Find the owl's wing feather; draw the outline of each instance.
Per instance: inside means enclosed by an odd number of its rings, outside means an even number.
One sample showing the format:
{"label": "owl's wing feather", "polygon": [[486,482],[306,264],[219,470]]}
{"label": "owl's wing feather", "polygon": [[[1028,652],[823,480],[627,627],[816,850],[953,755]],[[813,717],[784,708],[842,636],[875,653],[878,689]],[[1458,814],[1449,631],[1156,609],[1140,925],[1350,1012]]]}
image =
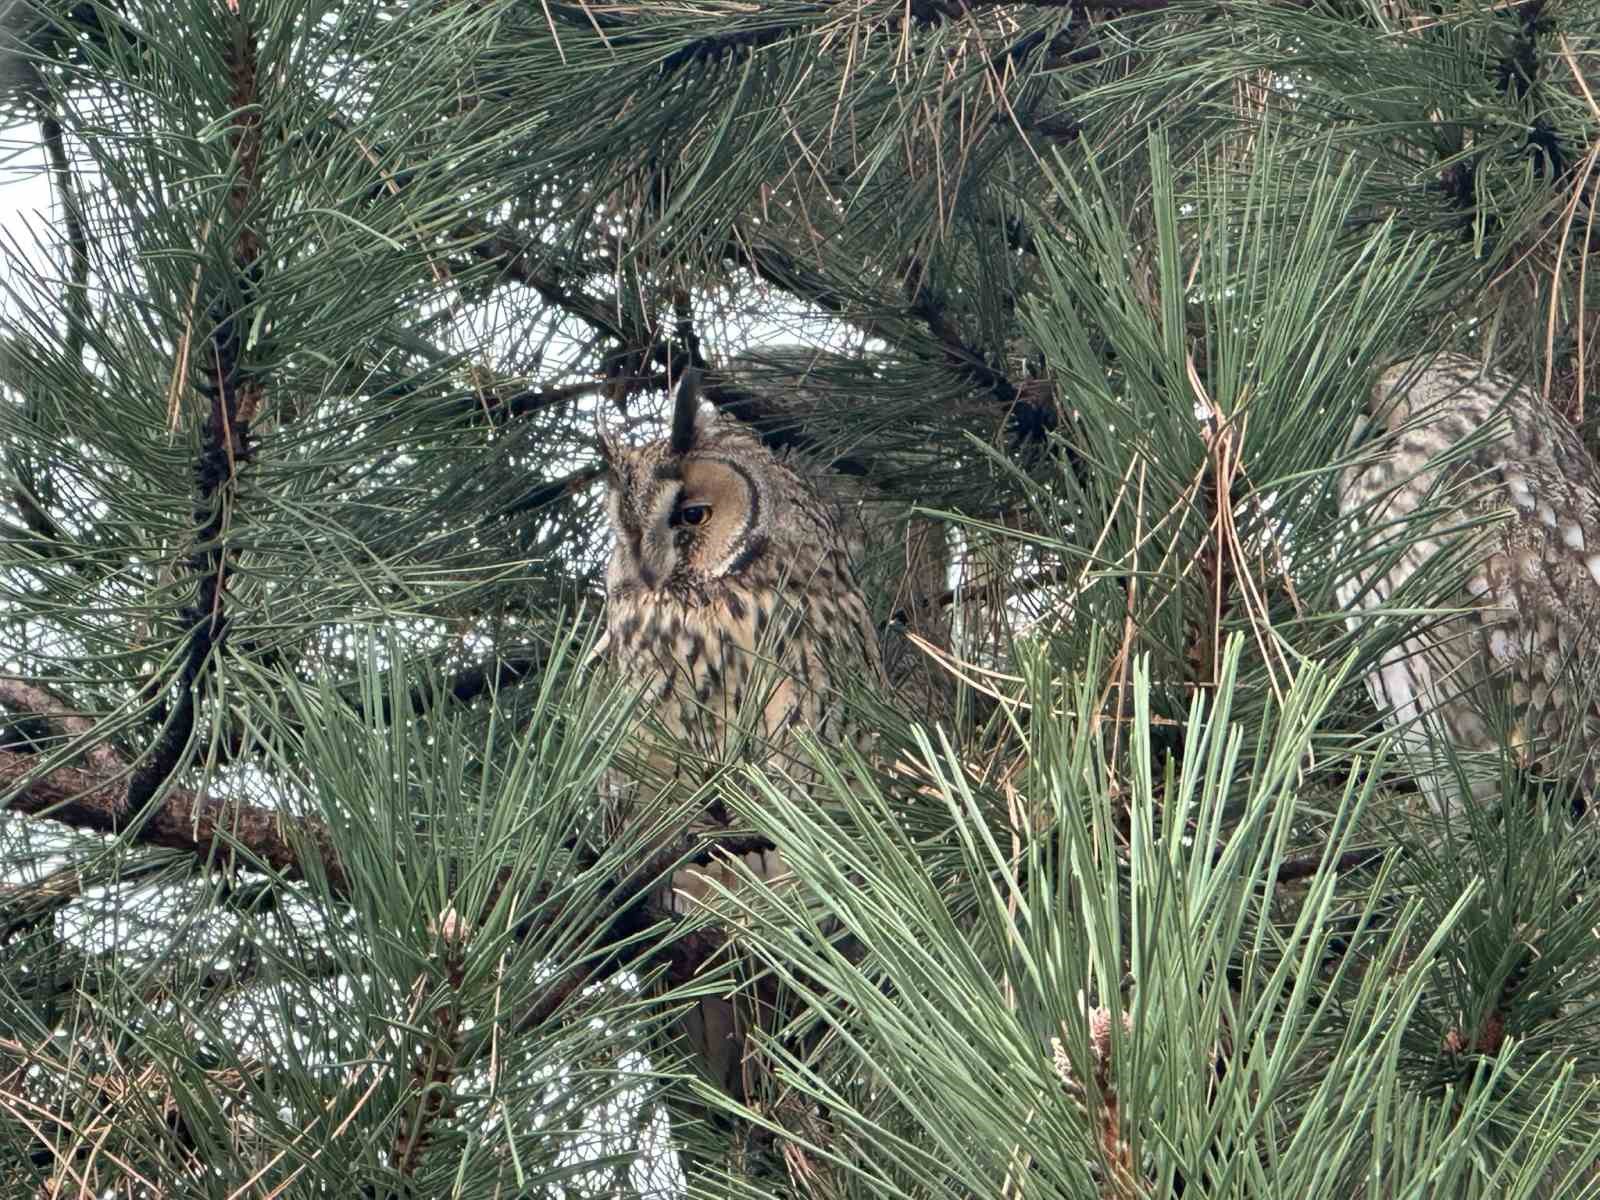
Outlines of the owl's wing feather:
{"label": "owl's wing feather", "polygon": [[[1385,458],[1349,471],[1341,495],[1341,510],[1371,536],[1396,542],[1394,553],[1357,571],[1339,590],[1353,629],[1404,593],[1406,608],[1425,603],[1458,613],[1424,626],[1386,652],[1367,684],[1381,711],[1402,730],[1402,745],[1436,808],[1449,812],[1460,789],[1442,759],[1462,752],[1497,756],[1509,751],[1525,766],[1568,773],[1576,766],[1586,785],[1593,784],[1592,768],[1574,760],[1600,739],[1600,710],[1595,703],[1600,632],[1600,553],[1600,472],[1569,424],[1508,377],[1482,374],[1468,360],[1446,357],[1425,368],[1408,362],[1384,374],[1373,397],[1375,407],[1388,412],[1390,443]],[[1422,597],[1411,584],[1444,579],[1453,572],[1459,581],[1442,596]],[[1498,768],[1475,773],[1468,790],[1479,797],[1498,788]]]}

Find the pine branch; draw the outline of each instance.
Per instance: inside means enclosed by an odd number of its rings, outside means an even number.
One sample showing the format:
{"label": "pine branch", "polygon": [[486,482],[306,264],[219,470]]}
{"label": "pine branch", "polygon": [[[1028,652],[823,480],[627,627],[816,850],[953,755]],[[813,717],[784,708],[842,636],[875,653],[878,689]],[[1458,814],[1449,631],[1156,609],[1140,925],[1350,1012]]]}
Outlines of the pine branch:
{"label": "pine branch", "polygon": [[[481,697],[539,674],[549,665],[548,656],[542,653],[505,657],[498,656],[491,662],[466,668],[450,676],[437,688],[430,683],[419,684],[409,694],[410,713],[415,716],[422,716],[436,707],[446,697],[460,704],[467,704]],[[392,722],[395,716],[391,700],[385,695],[381,715],[386,723]]]}
{"label": "pine branch", "polygon": [[28,532],[38,539],[48,553],[67,553],[61,546],[65,539],[64,532],[51,516],[35,492],[35,484],[26,470],[20,468],[14,459],[12,464],[13,484],[9,490],[12,501]]}
{"label": "pine branch", "polygon": [[[545,663],[544,657],[497,657],[491,662],[466,668],[449,677],[439,689],[424,683],[413,688],[402,709],[412,717],[424,717],[447,700],[463,705],[470,704],[486,695],[492,695],[501,689],[537,676]],[[230,725],[212,748],[217,763],[234,763],[247,756],[259,758],[268,748],[246,729]],[[383,724],[392,724],[397,715],[392,698],[385,692],[378,711]],[[359,697],[347,694],[343,697],[353,710],[365,715],[366,709]],[[300,729],[299,723],[284,719],[281,728],[287,731]]]}
{"label": "pine branch", "polygon": [[[348,896],[350,885],[329,830],[321,821],[307,816],[295,820],[302,839],[292,843],[283,833],[284,816],[277,810],[223,800],[175,787],[139,812],[118,783],[127,768],[103,743],[89,751],[95,770],[64,766],[30,779],[39,765],[37,755],[0,748],[0,792],[8,796],[10,810],[91,832],[125,837],[133,842],[188,852],[204,863],[239,851],[289,881],[307,877],[299,846],[311,848],[334,896]],[[636,943],[641,934],[674,915],[661,911],[650,899],[655,887],[671,870],[775,848],[770,838],[738,832],[721,836],[686,832],[605,885],[607,910],[595,957],[556,982],[524,1020],[524,1027],[546,1021],[572,993],[637,961],[635,954],[609,952]],[[424,711],[446,693],[462,701],[548,665],[543,655],[460,672],[439,689],[417,688],[410,699],[415,711]],[[0,681],[0,704],[14,712],[40,716],[57,732],[92,740],[95,723],[70,711],[42,690],[14,680]],[[685,983],[723,943],[720,933],[699,931],[657,946],[651,955],[666,954],[671,979]],[[23,925],[40,919],[75,899],[76,890],[32,885],[12,896],[0,892],[0,908],[27,901]],[[545,907],[550,894],[535,899],[536,916],[520,930],[522,936],[571,918]],[[598,870],[602,855],[568,840],[578,872]],[[53,907],[41,913],[36,902],[47,893]],[[385,719],[393,719],[386,702]]]}
{"label": "pine branch", "polygon": [[442,914],[435,930],[436,948],[431,964],[444,978],[438,982],[425,973],[415,981],[416,994],[431,996],[443,991],[443,999],[417,1024],[431,1035],[419,1046],[409,1085],[414,1098],[401,1115],[393,1144],[394,1168],[404,1177],[413,1177],[422,1162],[436,1125],[451,1112],[452,1085],[459,1070],[465,1019],[469,1017],[457,1000],[464,986],[465,947],[471,931],[451,909]]}
{"label": "pine branch", "polygon": [[89,832],[131,838],[135,843],[185,851],[203,862],[233,859],[237,853],[293,880],[306,874],[297,844],[310,845],[334,894],[345,894],[349,884],[327,829],[312,818],[297,818],[302,837],[293,842],[283,833],[284,815],[277,810],[223,800],[176,786],[168,789],[159,801],[135,811],[127,802],[128,793],[117,778],[75,767],[60,767],[35,777],[38,761],[36,755],[0,750],[0,794],[5,794],[10,811],[41,818]]}
{"label": "pine branch", "polygon": [[55,736],[79,739],[90,743],[87,749],[87,760],[94,769],[104,774],[115,774],[123,769],[123,764],[108,744],[96,741],[96,724],[87,717],[73,711],[65,704],[41,688],[26,683],[19,679],[0,679],[0,707],[16,716],[37,718],[45,722]]}
{"label": "pine branch", "polygon": [[469,223],[458,230],[457,236],[467,243],[469,251],[482,261],[494,263],[505,276],[537,292],[546,303],[582,320],[598,332],[624,345],[646,345],[650,339],[639,330],[627,328],[617,322],[620,306],[608,298],[593,296],[569,285],[540,267],[510,234]]}
{"label": "pine branch", "polygon": [[[984,594],[985,580],[968,581],[962,588],[951,588],[934,595],[911,596],[909,603],[891,613],[888,620],[899,625],[912,625],[914,613],[950,607],[960,598],[979,603]],[[1083,568],[1073,565],[1052,567],[1021,578],[1003,580],[1005,594],[1013,600],[1039,589],[1060,584],[1081,576]]]}
{"label": "pine branch", "polygon": [[56,869],[40,879],[22,884],[0,884],[0,913],[8,914],[0,923],[0,946],[52,918],[82,894],[81,873],[75,864]]}
{"label": "pine branch", "polygon": [[779,288],[805,302],[849,321],[867,334],[898,345],[905,339],[902,332],[870,311],[863,311],[850,303],[836,288],[834,283],[818,272],[808,270],[789,252],[763,239],[751,238],[736,230],[723,247],[721,257],[743,268],[763,283]]}
{"label": "pine branch", "polygon": [[[69,354],[81,363],[88,317],[88,238],[79,197],[68,156],[62,126],[41,85],[32,92],[39,117],[41,137],[60,198],[66,230],[66,251],[68,259],[66,294],[66,346]],[[9,454],[14,482],[10,493],[25,526],[44,541],[59,545],[65,535],[48,512],[36,479],[14,451]],[[34,401],[31,395],[25,398],[24,413],[32,417]]]}
{"label": "pine branch", "polygon": [[[0,680],[0,706],[14,714],[37,717],[56,738],[75,738],[90,744],[85,754],[91,769],[62,766],[31,779],[38,766],[37,754],[0,748],[0,794],[5,796],[8,809],[95,833],[130,836],[135,842],[192,852],[204,862],[233,846],[293,879],[305,875],[297,853],[283,836],[280,812],[221,800],[178,788],[170,789],[161,802],[140,811],[131,804],[121,782],[129,774],[127,765],[97,733],[97,725],[39,688],[14,679]],[[318,850],[322,870],[336,894],[344,891],[345,877],[327,829],[312,817],[300,822],[310,844]]]}
{"label": "pine branch", "polygon": [[538,1001],[529,1007],[513,1025],[518,1032],[540,1029],[553,1019],[573,998],[598,981],[599,969],[595,964],[587,963],[556,976],[548,985]]}
{"label": "pine branch", "polygon": [[[458,224],[451,239],[478,260],[496,266],[503,276],[532,289],[548,304],[585,322],[600,335],[622,344],[644,344],[649,338],[618,323],[622,308],[613,297],[594,296],[571,284],[529,255],[524,242],[510,230],[488,226],[474,219]],[[406,167],[391,171],[381,168],[377,156],[383,147],[369,147],[356,138],[349,121],[339,115],[330,116],[327,123],[341,134],[354,140],[383,179],[367,194],[370,201],[385,193],[400,195],[415,185],[420,175],[418,169]],[[583,275],[595,272],[569,267],[563,275]]]}
{"label": "pine branch", "polygon": [[68,355],[81,363],[90,313],[88,295],[89,259],[89,239],[78,188],[67,153],[64,134],[59,117],[41,101],[40,106],[41,139],[45,147],[60,200],[66,231],[65,251],[67,259],[66,347]]}
{"label": "pine branch", "polygon": [[236,298],[223,291],[211,307],[215,323],[197,389],[209,405],[195,477],[197,531],[186,564],[196,581],[196,600],[179,611],[180,624],[187,630],[187,649],[177,678],[170,686],[177,696],[160,731],[137,766],[128,785],[128,805],[135,811],[145,805],[175,772],[193,736],[198,688],[214,653],[219,651],[228,631],[224,602],[231,568],[227,534],[239,466],[253,456],[248,427],[262,406],[261,381],[241,363],[249,306],[255,297],[263,253],[250,219],[257,195],[261,138],[254,33],[241,16],[234,24],[234,42],[227,62],[233,82],[231,142],[236,172],[227,203],[239,231],[233,249],[238,272]]}
{"label": "pine branch", "polygon": [[568,404],[579,398],[600,393],[619,382],[629,390],[664,390],[670,385],[666,371],[661,371],[601,381],[588,381],[551,388],[523,390],[504,394],[493,391],[476,392],[471,398],[474,411],[488,410],[491,415],[502,414],[510,418],[518,418]]}
{"label": "pine branch", "polygon": [[1343,853],[1332,864],[1325,864],[1321,855],[1311,855],[1284,860],[1276,865],[1273,877],[1278,884],[1294,882],[1312,877],[1325,868],[1337,874],[1345,874],[1359,871],[1382,862],[1388,852],[1381,850],[1370,849]]}
{"label": "pine branch", "polygon": [[[895,33],[905,24],[900,12],[890,10],[875,20],[864,20],[863,5],[845,0],[788,8],[793,16],[781,21],[754,9],[750,27],[694,38],[663,56],[657,70],[664,81],[691,65],[737,63],[747,54],[820,27],[817,18],[837,17],[835,24],[846,23],[858,34],[879,30]],[[910,0],[904,11],[914,25],[930,29],[990,9],[1065,11],[1070,13],[1103,12],[1154,12],[1177,6],[1184,0]],[[595,12],[587,6],[547,3],[544,10],[557,22],[597,35],[611,51],[640,46],[659,46],[671,40],[671,31],[661,26],[652,27],[628,15]],[[723,20],[720,15],[705,21],[710,26]],[[1307,0],[1288,0],[1303,5]]]}
{"label": "pine branch", "polygon": [[[606,383],[583,383],[501,397],[491,392],[474,396],[477,406],[522,417],[606,388],[620,388],[622,393],[666,386],[667,372],[644,372],[646,362],[667,368],[684,360],[703,369],[709,366],[697,347],[686,338],[663,339],[650,329],[622,319],[623,307],[612,298],[595,296],[573,287],[534,261],[511,232],[468,222],[456,232],[478,259],[496,264],[504,276],[534,290],[548,304],[585,322],[599,335],[618,344],[607,357]],[[871,334],[894,341],[891,327],[847,311],[845,303],[821,277],[806,271],[788,254],[769,245],[752,250],[743,238],[731,237],[724,254],[759,278],[829,312],[845,316]],[[727,414],[756,428],[763,442],[776,452],[792,450],[817,454],[823,443],[790,414],[780,413],[726,379],[708,379],[707,399]],[[587,471],[535,489],[505,509],[506,514],[539,509],[587,487],[599,474]],[[868,476],[871,464],[856,456],[831,460],[831,469],[854,476]],[[386,181],[396,191],[406,188],[403,171]],[[989,385],[998,386],[1001,378],[991,375]],[[335,121],[335,128],[346,129],[345,122]]]}
{"label": "pine branch", "polygon": [[[1045,380],[1028,380],[1019,385],[990,361],[988,354],[967,341],[949,318],[944,302],[922,278],[922,264],[914,259],[906,272],[909,304],[896,314],[891,305],[868,313],[848,302],[827,278],[802,266],[791,254],[762,240],[736,235],[724,245],[723,257],[746,269],[755,277],[817,307],[850,321],[869,335],[883,339],[929,362],[937,362],[1007,411],[1012,420],[1014,452],[1042,441],[1057,424],[1053,387]],[[911,324],[922,324],[931,339],[907,334]],[[1087,468],[1073,455],[1074,466],[1081,479],[1086,477]]]}
{"label": "pine branch", "polygon": [[[662,924],[684,925],[686,918],[653,902],[652,893],[671,872],[693,865],[706,866],[717,860],[776,849],[771,839],[755,834],[710,835],[686,832],[609,884],[607,898],[611,913],[593,957],[552,980],[542,996],[517,1022],[519,1030],[541,1027],[586,988],[624,969],[660,963],[666,967],[666,980],[675,986],[689,983],[726,944],[726,934],[717,926],[704,926],[663,938],[645,940],[643,958],[635,948],[646,932]],[[558,911],[522,928],[524,936],[534,929],[566,922]],[[578,861],[592,871],[598,860],[592,851],[579,854]]]}
{"label": "pine branch", "polygon": [[[659,69],[660,76],[666,80],[687,66],[698,63],[720,64],[725,56],[737,62],[741,55],[778,42],[808,28],[807,21],[785,21],[724,34],[716,34],[696,39],[663,59]],[[832,6],[820,3],[799,11],[808,17],[827,14]]]}
{"label": "pine branch", "polygon": [[[314,817],[296,818],[300,837],[292,841],[283,833],[284,817],[278,810],[223,800],[177,787],[169,788],[160,801],[135,813],[115,777],[75,767],[60,767],[33,778],[38,756],[0,749],[0,787],[12,811],[90,832],[127,838],[134,843],[188,852],[204,863],[242,853],[251,865],[274,871],[287,881],[307,877],[301,849],[310,848],[334,896],[349,896],[350,883],[327,827]],[[774,848],[770,838],[742,833],[719,837],[686,833],[611,882],[606,889],[608,915],[603,918],[604,934],[595,941],[596,957],[553,986],[523,1021],[524,1026],[545,1021],[574,990],[636,962],[636,954],[609,952],[636,942],[640,934],[670,917],[649,901],[651,891],[670,870]],[[721,934],[700,931],[657,947],[651,954],[666,954],[674,980],[687,981],[722,943]],[[536,915],[518,931],[525,937],[541,928],[570,920],[566,913],[542,907],[549,894],[535,899]],[[598,869],[599,855],[591,851],[577,854],[574,865],[582,872]],[[49,894],[63,905],[75,897],[52,885]],[[34,897],[40,887],[31,885],[18,899]],[[0,894],[0,905],[14,897]]]}
{"label": "pine branch", "polygon": [[[1101,12],[1144,13],[1164,11],[1170,8],[1187,8],[1203,13],[1213,9],[1225,9],[1228,5],[1220,0],[1204,4],[1195,3],[1195,0],[944,0],[944,6],[957,10],[960,15],[998,7],[1051,9],[1078,12]],[[1308,7],[1312,0],[1280,0],[1286,7]]]}
{"label": "pine branch", "polygon": [[502,519],[524,512],[534,512],[580,493],[604,476],[605,466],[597,462],[559,479],[542,483],[505,505],[487,519]]}
{"label": "pine branch", "polygon": [[907,274],[910,297],[908,312],[922,321],[942,350],[943,361],[950,370],[964,377],[979,391],[988,393],[1001,406],[1011,410],[1018,402],[1021,392],[1005,373],[990,365],[987,354],[966,341],[949,318],[945,302],[926,281],[923,265],[914,259]]}
{"label": "pine branch", "polygon": [[[777,410],[754,393],[729,382],[730,376],[709,375],[702,394],[719,410],[752,427],[762,442],[775,453],[797,451],[825,459],[824,444],[791,414]],[[826,460],[830,470],[857,477],[868,477],[872,471],[871,460],[858,456],[844,456]]]}

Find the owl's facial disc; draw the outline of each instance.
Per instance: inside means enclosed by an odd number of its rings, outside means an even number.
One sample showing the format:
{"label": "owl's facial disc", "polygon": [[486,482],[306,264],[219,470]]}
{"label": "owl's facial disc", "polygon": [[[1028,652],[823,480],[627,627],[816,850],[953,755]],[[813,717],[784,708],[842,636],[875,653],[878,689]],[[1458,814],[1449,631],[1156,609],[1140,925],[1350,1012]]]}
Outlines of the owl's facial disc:
{"label": "owl's facial disc", "polygon": [[707,582],[740,570],[760,550],[763,517],[760,497],[747,468],[729,458],[691,456],[665,461],[654,470],[656,486],[639,510],[638,577],[648,587],[657,588],[673,580]]}
{"label": "owl's facial disc", "polygon": [[741,569],[759,549],[755,542],[764,526],[761,497],[747,467],[728,458],[691,458],[684,463],[682,490],[674,511],[680,545],[690,568],[704,579],[720,578]]}

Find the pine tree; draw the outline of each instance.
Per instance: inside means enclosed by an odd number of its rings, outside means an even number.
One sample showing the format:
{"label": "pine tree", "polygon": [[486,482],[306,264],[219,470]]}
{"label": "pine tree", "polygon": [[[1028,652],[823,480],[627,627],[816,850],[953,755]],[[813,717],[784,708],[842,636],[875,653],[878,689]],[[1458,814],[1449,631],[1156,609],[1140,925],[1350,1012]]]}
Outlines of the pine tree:
{"label": "pine tree", "polygon": [[[1376,370],[1395,357],[1446,347],[1498,363],[1587,430],[1600,327],[1588,306],[1600,124],[1600,10],[1584,0],[1438,5],[1358,0],[731,0],[436,3],[16,0],[0,6],[0,116],[16,165],[48,176],[51,212],[10,229],[0,329],[0,654],[0,1195],[414,1196],[1559,1197],[1600,1195],[1593,820],[1574,825],[1507,752],[1504,801],[1442,823],[1421,805],[1359,680],[1455,583],[1440,564],[1405,608],[1348,625],[1335,596],[1355,553],[1334,501]],[[814,748],[825,783],[801,803],[758,773],[729,770],[717,796],[796,870],[788,891],[729,894],[721,915],[676,920],[646,901],[661,874],[720,847],[684,841],[652,854],[599,828],[597,779],[625,750],[628,704],[583,669],[604,591],[598,420],[654,428],[673,377],[694,364],[713,404],[850,498],[896,691],[848,698],[878,732],[871,754]],[[745,1108],[705,1088],[664,1036],[690,998],[729,987],[767,988],[785,1017],[747,1047],[769,1086]]]}

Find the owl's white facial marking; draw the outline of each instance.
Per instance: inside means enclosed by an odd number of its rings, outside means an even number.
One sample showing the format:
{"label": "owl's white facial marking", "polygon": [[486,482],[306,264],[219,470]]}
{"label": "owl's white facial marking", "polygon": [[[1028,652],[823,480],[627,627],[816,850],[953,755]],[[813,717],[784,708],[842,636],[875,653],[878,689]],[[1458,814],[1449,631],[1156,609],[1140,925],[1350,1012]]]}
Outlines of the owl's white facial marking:
{"label": "owl's white facial marking", "polygon": [[679,489],[668,481],[663,481],[663,486],[639,506],[640,546],[638,564],[638,576],[647,588],[655,588],[672,576],[678,566],[680,548],[675,538],[670,520]]}

